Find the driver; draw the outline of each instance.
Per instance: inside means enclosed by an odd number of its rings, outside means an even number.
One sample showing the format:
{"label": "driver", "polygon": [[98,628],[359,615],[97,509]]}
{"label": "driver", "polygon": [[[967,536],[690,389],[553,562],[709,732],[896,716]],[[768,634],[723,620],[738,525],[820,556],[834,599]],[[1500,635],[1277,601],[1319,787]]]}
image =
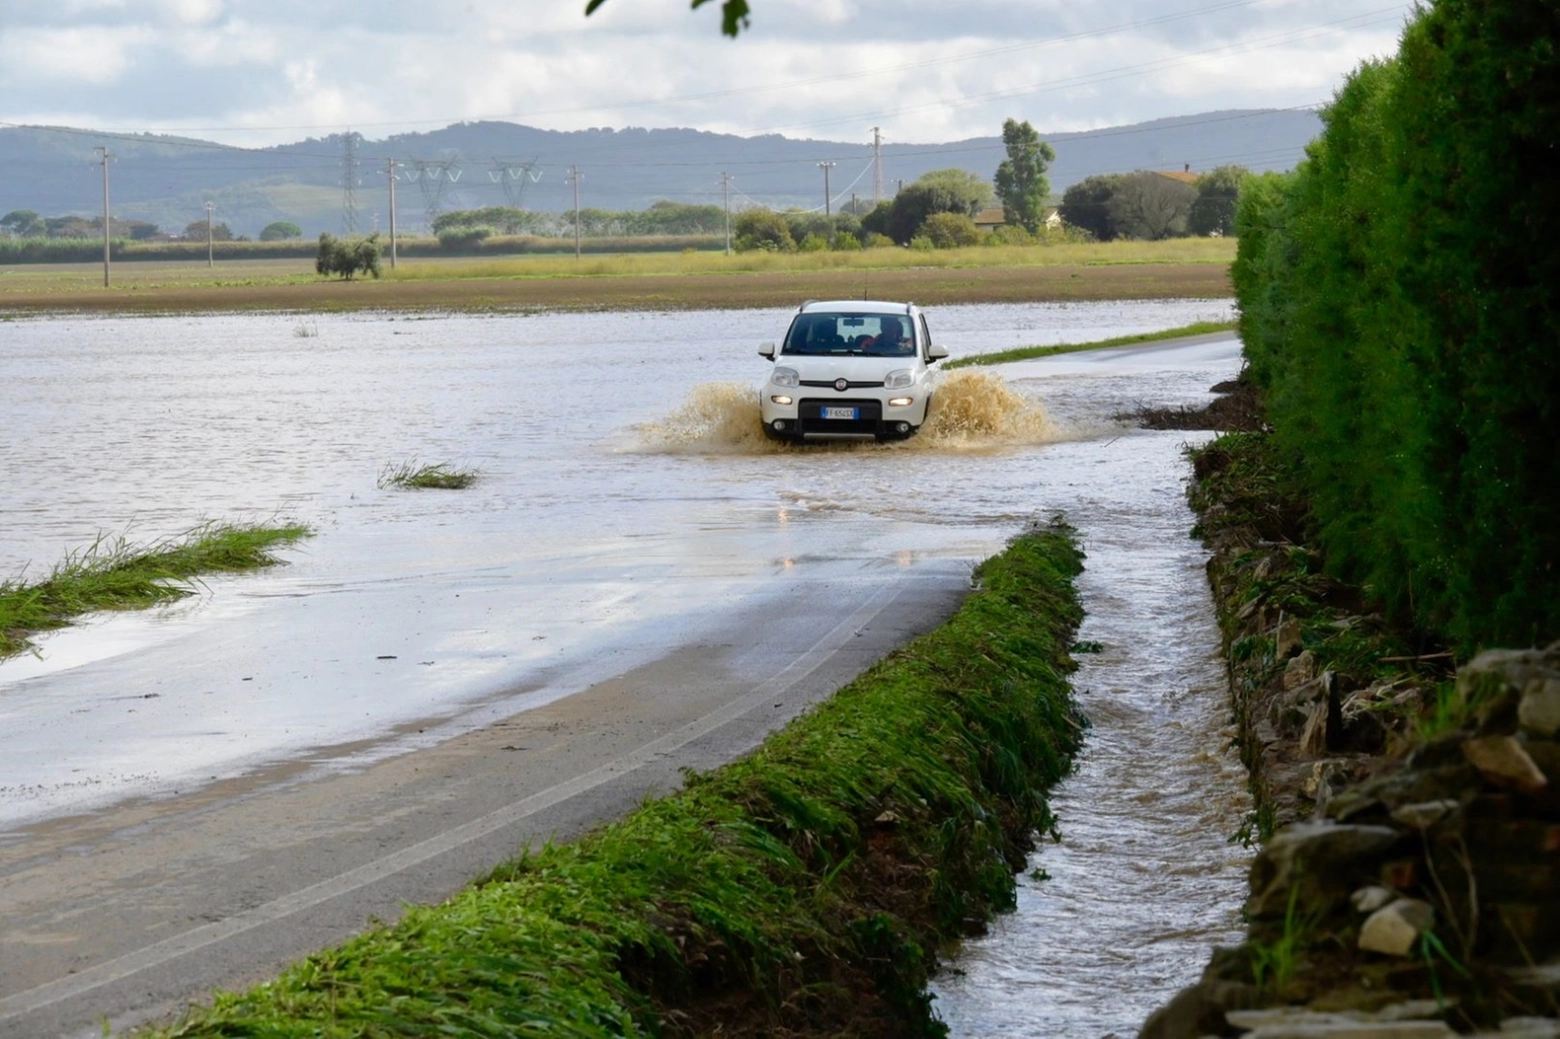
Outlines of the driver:
{"label": "driver", "polygon": [[882,320],[880,333],[862,345],[866,353],[881,355],[897,355],[904,352],[901,348],[903,336],[903,326],[899,319],[894,317],[887,317]]}

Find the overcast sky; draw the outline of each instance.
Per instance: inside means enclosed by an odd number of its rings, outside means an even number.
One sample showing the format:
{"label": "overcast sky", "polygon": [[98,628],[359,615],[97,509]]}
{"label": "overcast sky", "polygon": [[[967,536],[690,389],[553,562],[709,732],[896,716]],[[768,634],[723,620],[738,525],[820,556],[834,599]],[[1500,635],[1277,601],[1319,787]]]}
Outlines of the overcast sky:
{"label": "overcast sky", "polygon": [[996,134],[1006,117],[1026,119],[1044,133],[1090,129],[1229,108],[1286,108],[1324,103],[1361,60],[1392,54],[1412,4],[1401,0],[755,0],[751,27],[734,41],[719,33],[719,0],[691,13],[687,0],[612,0],[588,19],[576,0],[0,0],[0,123],[64,125],[114,131],[177,132],[237,145],[267,145],[353,129],[372,139],[472,120],[505,120],[551,129],[666,127],[850,141],[867,139],[876,125],[890,143],[938,142]]}

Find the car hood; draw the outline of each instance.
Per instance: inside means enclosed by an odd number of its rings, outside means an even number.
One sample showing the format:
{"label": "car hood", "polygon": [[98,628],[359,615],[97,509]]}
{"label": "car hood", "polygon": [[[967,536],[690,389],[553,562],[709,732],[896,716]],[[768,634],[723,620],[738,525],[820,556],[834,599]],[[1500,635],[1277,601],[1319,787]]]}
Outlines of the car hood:
{"label": "car hood", "polygon": [[841,377],[854,382],[871,381],[882,381],[888,372],[901,369],[918,367],[916,357],[870,357],[783,355],[776,363],[797,371],[801,380],[814,381],[831,381]]}

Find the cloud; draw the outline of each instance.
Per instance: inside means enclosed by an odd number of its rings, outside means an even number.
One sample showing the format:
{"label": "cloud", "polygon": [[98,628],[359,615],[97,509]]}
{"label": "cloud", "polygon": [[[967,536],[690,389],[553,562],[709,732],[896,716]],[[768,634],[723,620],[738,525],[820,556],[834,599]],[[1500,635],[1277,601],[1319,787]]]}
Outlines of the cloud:
{"label": "cloud", "polygon": [[1222,108],[1295,106],[1325,101],[1360,59],[1391,52],[1412,0],[1362,9],[1356,0],[1188,0],[1168,11],[1161,0],[1121,0],[1085,5],[1046,0],[755,0],[752,29],[735,42],[720,36],[716,3],[690,13],[686,0],[611,0],[587,20],[583,0],[380,0],[168,0],[136,5],[108,0],[8,0],[7,26],[0,30],[0,121],[41,122],[90,117],[99,128],[129,130],[192,128],[229,143],[274,143],[355,128],[373,137],[479,119],[505,119],[562,130],[598,126],[689,126],[728,132],[860,140],[874,124],[897,142],[927,142],[990,134],[1010,115],[1052,133]]}

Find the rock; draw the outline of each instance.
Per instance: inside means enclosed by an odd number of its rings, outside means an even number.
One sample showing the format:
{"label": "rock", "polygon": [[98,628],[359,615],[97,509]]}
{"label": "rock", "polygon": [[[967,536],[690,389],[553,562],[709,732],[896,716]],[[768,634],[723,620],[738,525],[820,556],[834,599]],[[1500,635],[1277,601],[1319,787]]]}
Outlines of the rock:
{"label": "rock", "polygon": [[1420,936],[1432,926],[1434,921],[1434,909],[1427,903],[1416,899],[1400,898],[1370,915],[1361,928],[1357,944],[1361,950],[1401,957],[1413,956]]}
{"label": "rock", "polygon": [[1424,830],[1456,814],[1461,807],[1459,801],[1452,799],[1442,799],[1433,801],[1402,805],[1391,812],[1391,816],[1394,821],[1417,830]]}
{"label": "rock", "polygon": [[1306,758],[1317,758],[1326,754],[1328,747],[1329,717],[1331,713],[1329,701],[1325,697],[1312,705],[1311,711],[1297,743],[1296,752],[1299,756]]}
{"label": "rock", "polygon": [[1371,913],[1387,905],[1400,896],[1392,889],[1378,885],[1372,885],[1355,891],[1350,897],[1351,903],[1357,911],[1364,913]]}
{"label": "rock", "polygon": [[1560,1020],[1553,1018],[1525,1017],[1503,1019],[1498,1033],[1475,1033],[1497,1035],[1504,1039],[1560,1039]]}
{"label": "rock", "polygon": [[1338,759],[1325,759],[1314,762],[1302,782],[1302,793],[1316,803],[1318,812],[1324,812],[1333,796],[1344,786],[1348,779],[1348,762]]}
{"label": "rock", "polygon": [[1228,1034],[1225,1019],[1226,1011],[1257,1005],[1258,991],[1254,986],[1235,982],[1208,979],[1182,990],[1171,1001],[1154,1012],[1146,1021],[1139,1033],[1139,1039],[1196,1039],[1201,1036]]}
{"label": "rock", "polygon": [[1499,1034],[1506,1037],[1519,1037],[1519,1039],[1560,1039],[1560,1019],[1550,1018],[1522,1017],[1524,1018],[1511,1018],[1501,1022]]}
{"label": "rock", "polygon": [[1487,736],[1466,740],[1462,746],[1464,756],[1488,782],[1500,786],[1512,788],[1529,793],[1536,793],[1548,786],[1548,780],[1514,736]]}
{"label": "rock", "polygon": [[[1483,652],[1459,669],[1456,684],[1457,695],[1464,703],[1475,704],[1480,733],[1510,732],[1518,721],[1520,702],[1528,690],[1560,677],[1560,653],[1550,646],[1544,650],[1490,650]],[[1542,721],[1544,705],[1535,701],[1531,708],[1537,720]]]}
{"label": "rock", "polygon": [[1528,682],[1523,689],[1518,709],[1518,718],[1523,730],[1541,737],[1551,737],[1560,731],[1560,676],[1543,678],[1535,677]]}
{"label": "rock", "polygon": [[1292,1007],[1267,1010],[1230,1012],[1226,1017],[1232,1026],[1249,1030],[1244,1033],[1245,1039],[1311,1039],[1316,1036],[1331,1039],[1441,1039],[1457,1034],[1440,1020],[1385,1017],[1379,1014],[1363,1015],[1318,1012]]}
{"label": "rock", "polygon": [[1292,824],[1277,832],[1258,855],[1252,866],[1250,897],[1246,909],[1252,919],[1281,919],[1288,909],[1291,889],[1298,886],[1301,912],[1325,911],[1345,901],[1349,893],[1374,876],[1381,862],[1400,837],[1398,831],[1388,827],[1317,822]]}
{"label": "rock", "polygon": [[1301,649],[1301,629],[1299,621],[1293,618],[1281,620],[1274,632],[1275,644],[1275,660],[1285,660]]}
{"label": "rock", "polygon": [[1304,650],[1290,659],[1286,665],[1282,677],[1282,687],[1286,690],[1294,689],[1311,681],[1317,677],[1315,653],[1310,650]]}

